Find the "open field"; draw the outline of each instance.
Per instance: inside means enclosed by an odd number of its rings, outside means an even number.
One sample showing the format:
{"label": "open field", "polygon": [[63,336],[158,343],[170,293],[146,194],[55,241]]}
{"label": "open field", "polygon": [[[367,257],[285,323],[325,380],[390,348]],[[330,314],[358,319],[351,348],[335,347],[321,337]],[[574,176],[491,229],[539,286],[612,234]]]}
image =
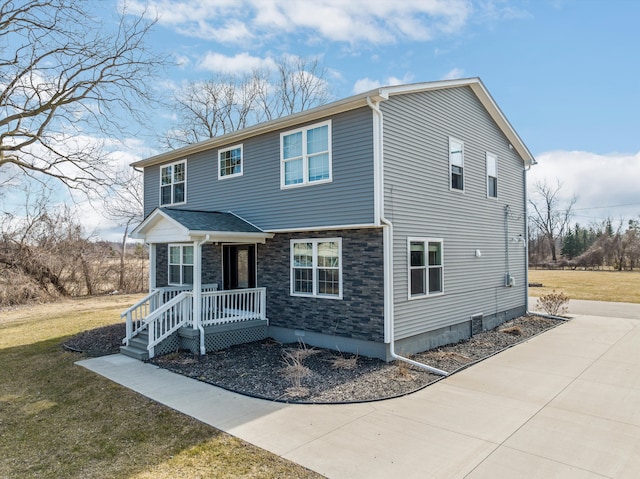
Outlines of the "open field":
{"label": "open field", "polygon": [[529,270],[529,282],[535,282],[544,284],[542,288],[535,287],[529,288],[529,295],[536,297],[546,294],[554,290],[563,292],[573,299],[608,301],[634,303],[640,303],[640,272],[636,271],[591,271],[569,270]]}
{"label": "open field", "polygon": [[215,477],[276,478],[287,477],[316,478],[321,476],[163,406],[75,365],[84,356],[64,351],[61,346],[66,338],[81,331],[118,322],[120,312],[141,296],[135,295],[72,299],[62,302],[0,311],[0,477],[5,478],[210,478]]}

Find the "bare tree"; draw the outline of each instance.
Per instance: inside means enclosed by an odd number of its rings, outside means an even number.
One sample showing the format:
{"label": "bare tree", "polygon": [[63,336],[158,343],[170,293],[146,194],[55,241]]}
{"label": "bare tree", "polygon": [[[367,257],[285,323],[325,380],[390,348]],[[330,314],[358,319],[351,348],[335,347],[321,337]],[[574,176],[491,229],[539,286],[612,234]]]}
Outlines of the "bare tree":
{"label": "bare tree", "polygon": [[308,109],[327,102],[330,98],[328,85],[324,78],[325,73],[317,59],[309,61],[295,57],[283,57],[272,70],[266,69],[256,69],[249,75],[219,74],[207,80],[187,83],[183,89],[176,93],[174,110],[178,118],[174,127],[164,135],[161,141],[165,147],[172,149],[201,141],[244,128],[257,123]]}
{"label": "bare tree", "polygon": [[145,45],[144,40],[154,22],[121,13],[116,31],[112,34],[106,32],[101,23],[87,8],[87,3],[80,0],[32,0],[20,1],[2,0],[0,4],[0,159],[0,172],[9,175],[17,172],[38,179],[53,177],[70,187],[87,191],[110,182],[107,172],[111,166],[102,142],[89,136],[97,132],[113,136],[117,133],[130,132],[131,116],[140,118],[143,112],[137,106],[151,101],[150,80],[165,62],[162,58],[152,55]]}
{"label": "bare tree", "polygon": [[126,267],[125,260],[127,252],[127,242],[128,236],[131,226],[142,221],[144,204],[142,179],[142,175],[137,171],[132,168],[127,168],[118,172],[118,180],[110,195],[105,197],[104,202],[104,208],[105,216],[117,222],[119,226],[124,227],[121,243],[118,288],[121,291],[125,290],[125,281]]}
{"label": "bare tree", "polygon": [[552,261],[557,262],[557,248],[569,226],[572,215],[572,209],[577,200],[574,195],[567,205],[562,206],[560,201],[559,194],[562,188],[562,184],[558,181],[555,187],[549,185],[545,182],[536,182],[534,193],[529,201],[532,211],[529,216],[531,221],[538,230],[541,236],[547,240],[551,253]]}

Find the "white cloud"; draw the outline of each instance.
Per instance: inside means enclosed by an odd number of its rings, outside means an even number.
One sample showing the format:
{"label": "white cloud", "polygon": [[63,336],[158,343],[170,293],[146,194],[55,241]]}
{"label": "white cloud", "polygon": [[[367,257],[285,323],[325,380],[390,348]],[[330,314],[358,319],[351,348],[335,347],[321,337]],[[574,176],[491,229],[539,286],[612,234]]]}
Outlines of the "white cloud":
{"label": "white cloud", "polygon": [[219,53],[209,52],[205,56],[199,63],[199,68],[213,72],[228,73],[249,73],[255,69],[265,68],[270,69],[275,66],[275,61],[271,58],[262,58],[251,55],[245,52],[237,54],[233,56],[227,56]]}
{"label": "white cloud", "polygon": [[463,78],[464,74],[464,70],[460,68],[453,68],[453,69],[446,73],[441,79],[443,80],[447,80]]}
{"label": "white cloud", "polygon": [[563,202],[569,201],[574,194],[578,200],[575,206],[575,220],[583,225],[600,221],[609,217],[613,220],[637,218],[640,213],[640,189],[637,182],[640,177],[640,152],[633,154],[610,154],[604,155],[581,151],[560,151],[546,152],[536,156],[538,164],[531,169],[528,175],[529,192],[533,192],[535,183],[544,181],[553,186],[560,180],[562,188],[559,196]]}
{"label": "white cloud", "polygon": [[353,88],[353,93],[356,94],[368,91],[384,86],[390,86],[406,84],[411,82],[414,76],[410,74],[406,74],[403,78],[393,77],[395,76],[388,77],[383,81],[377,80],[373,80],[368,78],[364,78],[356,81]]}
{"label": "white cloud", "polygon": [[381,44],[392,43],[400,40],[427,41],[437,36],[457,33],[465,26],[473,10],[471,3],[467,0],[377,0],[373,2],[369,0],[315,0],[312,5],[306,0],[202,0],[198,1],[152,0],[131,0],[127,5],[129,12],[140,15],[146,12],[157,13],[160,23],[185,35],[228,43],[241,43],[253,38],[295,33],[303,33],[311,39],[316,38],[353,44],[362,43]]}

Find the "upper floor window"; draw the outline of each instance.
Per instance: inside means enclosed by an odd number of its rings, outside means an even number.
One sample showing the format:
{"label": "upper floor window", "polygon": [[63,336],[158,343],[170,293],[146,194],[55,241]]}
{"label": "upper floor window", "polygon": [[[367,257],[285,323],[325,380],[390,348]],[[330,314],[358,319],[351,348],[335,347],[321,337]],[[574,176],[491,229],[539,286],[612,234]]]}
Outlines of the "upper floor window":
{"label": "upper floor window", "polygon": [[218,151],[218,177],[219,179],[243,175],[243,148],[241,144],[233,147],[224,149]]}
{"label": "upper floor window", "polygon": [[487,183],[487,197],[497,198],[498,195],[497,190],[497,156],[487,152],[486,155],[486,161]]}
{"label": "upper floor window", "polygon": [[186,160],[161,167],[160,176],[161,185],[160,186],[160,205],[168,205],[182,203],[186,202]]}
{"label": "upper floor window", "polygon": [[281,187],[284,188],[308,185],[308,184],[331,181],[332,177],[331,154],[331,121],[324,122],[281,134]]}
{"label": "upper floor window", "polygon": [[342,298],[341,238],[331,239],[308,239],[291,241],[291,295]]}
{"label": "upper floor window", "polygon": [[187,284],[193,284],[194,258],[194,250],[192,245],[169,245],[168,278],[169,284],[174,284],[178,285]]}
{"label": "upper floor window", "polygon": [[415,239],[409,238],[409,299],[414,298],[443,293],[443,243],[441,239]]}
{"label": "upper floor window", "polygon": [[450,189],[464,191],[464,143],[451,137],[449,139],[449,154],[450,176]]}

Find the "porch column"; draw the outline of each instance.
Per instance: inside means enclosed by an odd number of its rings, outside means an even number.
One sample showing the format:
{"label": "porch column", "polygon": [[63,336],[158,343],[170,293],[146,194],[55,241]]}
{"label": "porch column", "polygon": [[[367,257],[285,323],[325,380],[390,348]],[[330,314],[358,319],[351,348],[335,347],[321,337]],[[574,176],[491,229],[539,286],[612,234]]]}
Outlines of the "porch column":
{"label": "porch column", "polygon": [[156,289],[156,245],[157,244],[153,243],[148,244],[149,252],[149,276],[148,280],[149,292],[151,292]]}
{"label": "porch column", "polygon": [[194,266],[193,289],[193,329],[199,329],[201,322],[201,301],[202,279],[202,246],[203,242],[199,241],[194,241]]}

